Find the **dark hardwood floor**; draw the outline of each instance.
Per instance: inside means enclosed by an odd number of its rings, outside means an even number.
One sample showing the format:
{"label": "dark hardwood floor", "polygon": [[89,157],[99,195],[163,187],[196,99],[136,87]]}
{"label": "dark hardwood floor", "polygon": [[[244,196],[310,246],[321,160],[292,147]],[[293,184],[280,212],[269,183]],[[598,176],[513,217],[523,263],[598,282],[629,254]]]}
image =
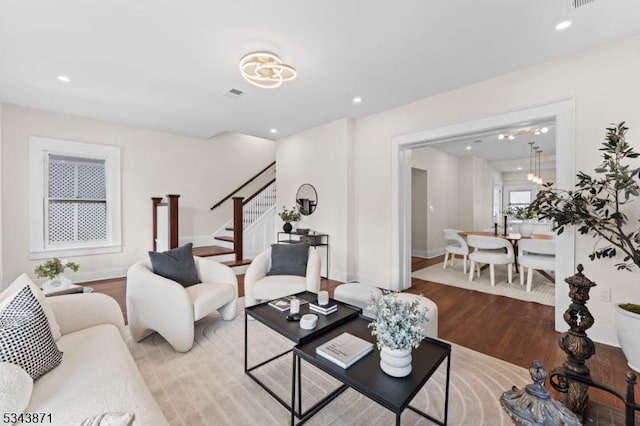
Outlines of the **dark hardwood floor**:
{"label": "dark hardwood floor", "polygon": [[[437,303],[439,312],[439,337],[477,351],[503,360],[516,365],[527,368],[533,360],[541,360],[549,371],[557,366],[561,366],[566,357],[557,344],[560,333],[554,332],[554,308],[547,306],[425,281],[413,279],[410,292],[423,295]],[[619,348],[596,343],[596,353],[587,363],[594,379],[614,387],[624,394],[626,388],[624,377],[627,370],[626,359]],[[122,278],[86,283],[97,292],[108,294],[115,298],[121,307],[126,318],[125,298],[126,290],[126,278]],[[622,404],[610,395],[598,390],[590,390],[591,401],[613,407],[622,409]],[[428,260],[413,257],[412,266],[413,271],[442,262],[442,257]],[[340,282],[324,279],[321,282],[321,288],[333,294],[334,289]],[[238,276],[240,297],[244,295],[243,284],[244,275]],[[604,415],[599,411],[598,416]]]}

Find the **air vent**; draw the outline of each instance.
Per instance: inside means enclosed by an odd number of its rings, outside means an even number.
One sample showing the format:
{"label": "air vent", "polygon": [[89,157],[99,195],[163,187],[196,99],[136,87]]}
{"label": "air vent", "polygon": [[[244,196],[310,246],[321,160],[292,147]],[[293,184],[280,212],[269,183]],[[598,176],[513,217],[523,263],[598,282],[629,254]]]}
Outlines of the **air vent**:
{"label": "air vent", "polygon": [[478,139],[473,141],[475,143],[482,143],[483,141],[482,139]]}
{"label": "air vent", "polygon": [[569,3],[571,7],[576,8],[576,9],[586,5],[596,0],[569,0]]}
{"label": "air vent", "polygon": [[231,89],[223,93],[223,96],[233,99],[238,99],[244,92],[238,89],[234,88]]}

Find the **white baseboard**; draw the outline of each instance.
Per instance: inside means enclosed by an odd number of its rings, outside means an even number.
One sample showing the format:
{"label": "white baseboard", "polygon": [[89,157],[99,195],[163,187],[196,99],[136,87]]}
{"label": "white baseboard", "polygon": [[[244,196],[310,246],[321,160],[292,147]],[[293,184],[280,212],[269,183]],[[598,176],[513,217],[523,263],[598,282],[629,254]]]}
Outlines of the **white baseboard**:
{"label": "white baseboard", "polygon": [[426,250],[416,249],[412,249],[412,256],[416,257],[427,258],[428,258],[428,253]]}
{"label": "white baseboard", "polygon": [[445,254],[446,248],[442,247],[444,248],[440,248],[433,250],[426,250],[412,249],[412,256],[424,258],[429,259],[431,259],[441,255]]}
{"label": "white baseboard", "polygon": [[224,242],[215,240],[214,235],[203,235],[199,236],[189,236],[179,237],[179,245],[183,245],[188,243],[192,243],[194,247],[209,246],[214,245],[220,245],[217,243],[222,243]]}

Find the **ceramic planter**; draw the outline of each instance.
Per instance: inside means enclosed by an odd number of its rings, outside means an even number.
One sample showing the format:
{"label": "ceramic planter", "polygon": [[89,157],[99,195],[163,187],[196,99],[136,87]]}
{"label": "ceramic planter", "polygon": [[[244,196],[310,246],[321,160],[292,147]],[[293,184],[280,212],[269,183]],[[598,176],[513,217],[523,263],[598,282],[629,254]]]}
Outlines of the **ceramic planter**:
{"label": "ceramic planter", "polygon": [[412,370],[411,361],[412,363],[411,349],[391,349],[383,347],[380,353],[380,367],[385,373],[393,377],[404,377],[410,374]]}
{"label": "ceramic planter", "polygon": [[615,309],[615,317],[617,334],[619,342],[624,354],[627,359],[629,367],[640,373],[640,315],[628,311],[621,308],[617,303]]}
{"label": "ceramic planter", "polygon": [[533,232],[533,224],[530,220],[526,220],[519,224],[519,233],[524,237],[530,237]]}

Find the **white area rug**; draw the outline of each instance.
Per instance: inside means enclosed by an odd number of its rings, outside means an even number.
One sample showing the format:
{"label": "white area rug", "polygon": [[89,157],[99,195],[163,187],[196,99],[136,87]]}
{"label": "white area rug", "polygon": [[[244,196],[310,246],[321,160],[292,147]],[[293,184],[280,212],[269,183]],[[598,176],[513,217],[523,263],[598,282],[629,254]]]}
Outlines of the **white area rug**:
{"label": "white area rug", "polygon": [[[190,352],[183,354],[175,352],[161,336],[155,334],[137,344],[129,337],[128,345],[144,378],[171,425],[284,425],[290,422],[289,412],[247,376],[243,372],[244,318],[241,302],[238,316],[229,323],[218,318],[205,318],[197,324],[195,345]],[[500,406],[498,397],[513,385],[521,387],[530,381],[527,370],[522,368],[453,344],[450,388],[449,425],[512,425]],[[313,417],[308,423],[312,425],[388,425],[394,423],[394,414],[353,390],[349,389]],[[249,321],[249,359],[251,366],[291,347],[292,343],[256,321]],[[412,405],[438,418],[442,418],[446,361],[413,400]],[[285,400],[290,400],[291,373],[291,355],[287,355],[255,371],[271,388]],[[303,410],[336,387],[336,380],[303,362]],[[431,425],[430,421],[406,409],[402,416],[402,425]]]}
{"label": "white area rug", "polygon": [[496,295],[504,296],[521,300],[539,303],[550,306],[555,306],[555,285],[534,270],[531,292],[526,292],[526,274],[525,278],[525,285],[520,286],[519,275],[513,272],[513,283],[507,284],[507,268],[503,265],[495,265],[495,288],[490,285],[489,269],[482,270],[480,277],[474,276],[473,282],[468,280],[468,274],[463,274],[463,264],[461,259],[456,259],[453,266],[448,266],[444,269],[441,263],[413,272],[412,277],[427,281],[449,285]]}

